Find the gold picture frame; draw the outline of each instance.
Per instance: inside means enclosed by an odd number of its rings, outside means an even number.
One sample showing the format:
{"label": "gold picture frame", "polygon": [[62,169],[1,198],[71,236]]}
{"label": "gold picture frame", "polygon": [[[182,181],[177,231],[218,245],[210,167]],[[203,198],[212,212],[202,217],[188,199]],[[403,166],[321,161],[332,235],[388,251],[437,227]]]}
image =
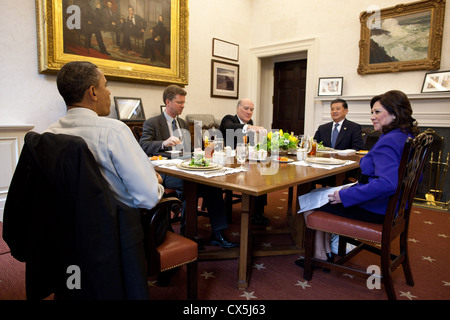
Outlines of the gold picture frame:
{"label": "gold picture frame", "polygon": [[[440,67],[445,8],[445,0],[428,0],[393,6],[385,9],[364,11],[360,14],[361,34],[359,45],[360,56],[357,71],[360,75],[368,74],[423,70],[436,70]],[[398,30],[402,32],[403,38],[396,38],[397,32],[393,30]],[[412,25],[417,27],[412,32]],[[407,37],[409,32],[412,37]]]}
{"label": "gold picture frame", "polygon": [[[188,84],[188,0],[138,0],[134,3],[136,7],[129,8],[129,0],[36,0],[39,73],[44,74],[56,74],[65,63],[78,60],[87,60],[97,65],[104,73],[108,80],[148,83],[159,85],[176,84],[183,86]],[[109,1],[116,20],[115,29],[108,29],[106,20],[99,18],[107,5]],[[139,26],[140,30],[132,33],[128,21],[133,21],[137,26],[136,19],[127,19],[130,10],[142,18],[143,23]],[[164,37],[155,36],[155,32],[161,21],[165,28]],[[159,41],[157,48],[152,42],[145,51],[146,42],[153,38],[160,40],[164,39],[164,46]],[[152,59],[144,56],[146,52],[151,52],[156,58]],[[85,21],[95,13],[93,21]],[[171,23],[165,24],[164,16]]]}

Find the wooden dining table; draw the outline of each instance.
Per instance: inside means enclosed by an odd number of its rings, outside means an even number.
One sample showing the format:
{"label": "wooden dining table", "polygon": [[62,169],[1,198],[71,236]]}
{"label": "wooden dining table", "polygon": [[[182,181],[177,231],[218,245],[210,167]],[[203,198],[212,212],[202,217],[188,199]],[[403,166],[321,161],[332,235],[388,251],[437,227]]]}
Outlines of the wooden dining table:
{"label": "wooden dining table", "polygon": [[[238,258],[238,280],[237,285],[240,290],[248,287],[250,277],[252,256],[264,256],[303,253],[303,237],[305,229],[303,215],[296,213],[299,207],[296,200],[294,212],[292,208],[295,193],[297,199],[299,195],[309,192],[317,181],[326,178],[334,177],[335,185],[341,185],[345,177],[346,172],[359,168],[359,155],[340,156],[335,153],[333,154],[318,153],[318,157],[331,157],[344,160],[353,160],[353,163],[331,169],[325,169],[279,162],[275,161],[264,162],[254,161],[247,161],[244,166],[246,170],[236,173],[213,177],[206,177],[194,174],[187,170],[174,170],[169,167],[159,166],[155,168],[157,172],[179,178],[184,181],[184,190],[186,201],[185,215],[186,231],[186,237],[193,239],[196,234],[196,224],[198,205],[197,186],[201,184],[219,188],[241,194],[242,198],[240,220],[240,243],[239,248],[231,249],[220,249],[212,251],[199,252],[199,260]],[[276,247],[254,250],[252,243],[252,235],[256,232],[282,232],[268,227],[264,231],[259,228],[252,228],[251,217],[254,212],[256,197],[285,189],[289,189],[286,232],[290,232],[294,242],[293,246]],[[233,158],[228,158],[226,167],[235,167],[239,166]],[[292,160],[297,160],[290,156]]]}

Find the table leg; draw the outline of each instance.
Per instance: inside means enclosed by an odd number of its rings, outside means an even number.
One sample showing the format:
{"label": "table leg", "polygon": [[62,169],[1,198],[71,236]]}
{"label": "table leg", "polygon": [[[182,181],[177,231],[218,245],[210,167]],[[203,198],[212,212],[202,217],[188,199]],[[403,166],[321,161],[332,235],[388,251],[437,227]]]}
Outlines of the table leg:
{"label": "table leg", "polygon": [[183,191],[185,195],[186,202],[185,215],[185,236],[190,239],[192,239],[196,236],[197,232],[197,209],[198,205],[197,190],[197,184],[190,181],[184,180],[184,184]]}
{"label": "table leg", "polygon": [[254,208],[255,201],[255,197],[246,194],[242,194],[241,215],[240,245],[240,249],[238,267],[238,289],[247,289],[250,277],[252,257],[252,238],[250,230],[251,230],[251,216],[253,212]]}

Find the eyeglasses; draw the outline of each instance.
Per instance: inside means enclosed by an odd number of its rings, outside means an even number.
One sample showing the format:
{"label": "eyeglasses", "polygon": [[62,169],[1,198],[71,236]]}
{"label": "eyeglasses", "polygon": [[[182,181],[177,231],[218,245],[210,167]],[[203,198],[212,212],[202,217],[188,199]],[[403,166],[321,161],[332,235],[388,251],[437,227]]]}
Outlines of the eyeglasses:
{"label": "eyeglasses", "polygon": [[174,100],[170,100],[172,101],[179,105],[184,105],[187,103],[184,101]]}

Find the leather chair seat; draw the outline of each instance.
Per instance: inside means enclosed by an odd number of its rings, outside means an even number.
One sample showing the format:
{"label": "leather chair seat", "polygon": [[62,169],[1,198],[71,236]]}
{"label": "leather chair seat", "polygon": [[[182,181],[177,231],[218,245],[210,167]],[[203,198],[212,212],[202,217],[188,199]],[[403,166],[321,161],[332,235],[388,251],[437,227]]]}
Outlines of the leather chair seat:
{"label": "leather chair seat", "polygon": [[188,263],[196,260],[198,255],[197,243],[189,239],[169,231],[168,230],[166,237],[164,241],[161,245],[156,248],[160,256],[161,266],[161,271],[165,271]]}
{"label": "leather chair seat", "polygon": [[382,235],[382,224],[378,224],[360,221],[338,216],[336,215],[321,211],[316,211],[307,216],[307,223],[308,227],[317,230],[336,234],[349,237],[377,243],[381,243]]}

